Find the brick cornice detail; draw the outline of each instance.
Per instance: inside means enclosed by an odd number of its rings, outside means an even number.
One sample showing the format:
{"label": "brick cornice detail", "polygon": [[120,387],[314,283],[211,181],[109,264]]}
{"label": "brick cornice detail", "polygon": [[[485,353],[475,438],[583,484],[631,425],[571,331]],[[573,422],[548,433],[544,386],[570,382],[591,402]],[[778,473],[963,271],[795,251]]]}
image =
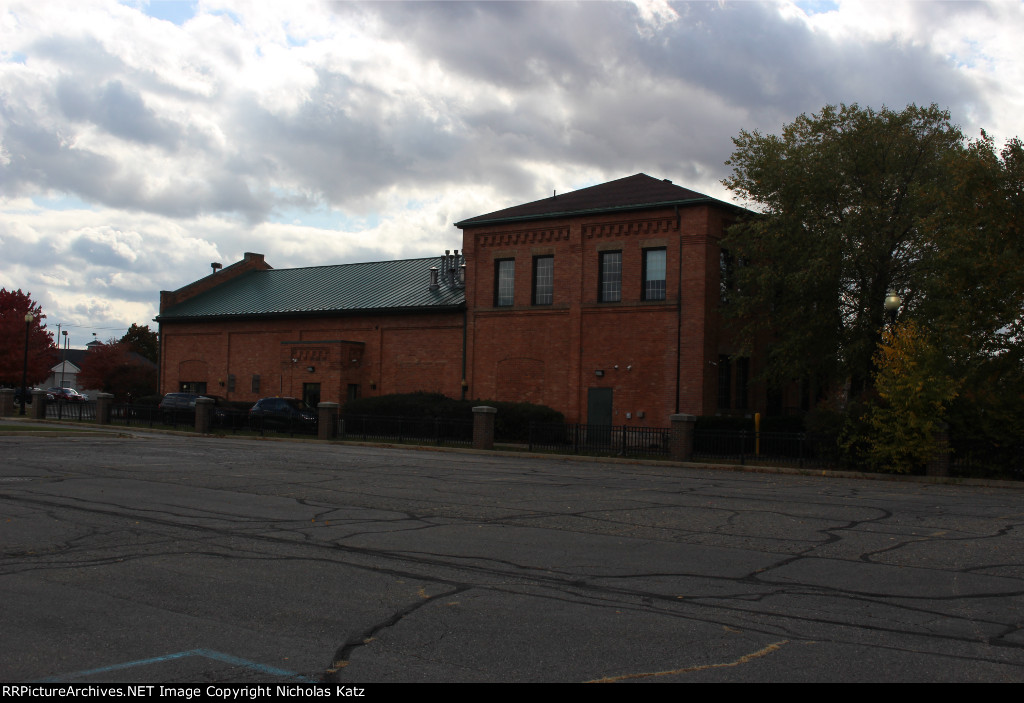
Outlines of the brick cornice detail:
{"label": "brick cornice detail", "polygon": [[587,224],[582,227],[583,238],[588,239],[611,237],[618,237],[634,235],[645,235],[665,233],[675,230],[675,217],[661,217],[643,220],[621,221]]}
{"label": "brick cornice detail", "polygon": [[480,235],[476,243],[481,247],[492,247],[515,246],[527,244],[540,244],[569,240],[569,226],[550,227],[516,231],[510,231]]}

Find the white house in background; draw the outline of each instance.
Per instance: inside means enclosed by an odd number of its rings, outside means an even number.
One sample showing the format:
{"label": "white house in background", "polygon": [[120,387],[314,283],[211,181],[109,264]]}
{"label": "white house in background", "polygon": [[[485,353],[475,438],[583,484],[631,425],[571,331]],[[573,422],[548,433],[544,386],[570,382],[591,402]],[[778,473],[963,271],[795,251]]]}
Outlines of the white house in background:
{"label": "white house in background", "polygon": [[60,361],[51,367],[49,375],[42,386],[43,388],[58,387],[72,388],[79,391],[83,390],[78,383],[78,377],[88,351],[79,349],[68,349],[58,351]]}
{"label": "white house in background", "polygon": [[69,360],[65,360],[51,367],[50,373],[43,385],[44,388],[56,387],[73,388],[76,390],[81,390],[78,385],[78,375],[81,370],[76,364]]}

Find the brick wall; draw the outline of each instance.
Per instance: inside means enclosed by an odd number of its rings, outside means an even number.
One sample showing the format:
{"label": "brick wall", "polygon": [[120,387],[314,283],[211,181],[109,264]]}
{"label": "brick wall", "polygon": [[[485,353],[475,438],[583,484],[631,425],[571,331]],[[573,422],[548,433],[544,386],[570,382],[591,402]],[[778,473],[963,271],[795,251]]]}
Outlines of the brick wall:
{"label": "brick wall", "polygon": [[[162,326],[161,393],[178,391],[182,382],[206,382],[208,393],[243,402],[274,395],[301,397],[304,383],[320,383],[322,401],[345,402],[350,384],[358,385],[361,396],[420,390],[438,391],[457,398],[461,393],[462,312],[342,317],[334,316],[203,322],[164,322]],[[253,375],[259,375],[259,391],[252,391]],[[234,391],[230,390],[230,376],[234,375]]]}
{"label": "brick wall", "polygon": [[[719,245],[730,213],[714,206],[702,205],[557,218],[517,224],[495,224],[464,229],[463,250],[467,262],[466,312],[357,316],[333,316],[202,322],[163,322],[161,392],[177,391],[182,382],[206,382],[208,393],[246,402],[270,395],[301,396],[304,383],[320,383],[322,401],[344,402],[352,385],[364,396],[425,390],[460,398],[465,362],[468,398],[537,402],[562,411],[570,421],[587,421],[589,389],[612,389],[612,421],[617,424],[667,426],[671,413],[713,414],[718,410],[718,356],[739,351],[723,333],[719,311]],[[599,260],[605,252],[621,252],[621,299],[612,303],[599,300]],[[178,302],[246,270],[269,267],[260,255],[247,254],[247,259],[170,294]],[[665,299],[645,300],[643,282],[644,258],[647,249],[665,250]],[[534,268],[537,257],[553,257],[553,302],[534,305]],[[509,305],[496,305],[496,261],[514,261],[513,295]],[[259,375],[259,391],[252,390],[253,375]],[[463,323],[466,337],[466,356],[463,360]],[[763,388],[751,386],[763,401]],[[764,409],[755,398],[752,409]]]}
{"label": "brick wall", "polygon": [[[586,421],[588,388],[613,389],[613,423],[667,427],[670,413],[714,414],[717,400],[717,359],[721,340],[719,313],[719,238],[723,235],[726,215],[716,207],[700,206],[557,218],[542,221],[469,227],[464,230],[464,253],[467,259],[467,300],[471,396],[501,400],[536,400],[562,411],[571,421]],[[665,300],[643,300],[644,249],[665,249],[666,289]],[[621,252],[621,301],[599,301],[599,262],[602,252]],[[534,259],[539,256],[554,256],[554,295],[552,305],[533,305]],[[496,264],[497,260],[514,260],[514,294],[511,306],[495,305]]]}

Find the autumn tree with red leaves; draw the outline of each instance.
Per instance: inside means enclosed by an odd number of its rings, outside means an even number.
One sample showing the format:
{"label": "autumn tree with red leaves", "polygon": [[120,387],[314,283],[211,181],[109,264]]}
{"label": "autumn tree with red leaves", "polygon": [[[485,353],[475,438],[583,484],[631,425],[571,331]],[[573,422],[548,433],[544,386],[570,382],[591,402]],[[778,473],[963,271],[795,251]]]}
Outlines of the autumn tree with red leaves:
{"label": "autumn tree with red leaves", "polygon": [[40,305],[32,300],[30,295],[19,290],[15,291],[0,289],[0,386],[21,387],[25,356],[26,328],[25,315],[30,312],[34,318],[28,328],[28,349],[27,382],[30,386],[46,379],[57,360],[52,333],[48,331],[43,323],[46,317],[42,312]]}
{"label": "autumn tree with red leaves", "polygon": [[111,340],[106,344],[95,347],[89,351],[82,365],[78,380],[80,386],[113,394],[118,400],[126,400],[130,397],[138,398],[155,393],[157,377],[156,366],[132,351],[131,347],[126,343]]}

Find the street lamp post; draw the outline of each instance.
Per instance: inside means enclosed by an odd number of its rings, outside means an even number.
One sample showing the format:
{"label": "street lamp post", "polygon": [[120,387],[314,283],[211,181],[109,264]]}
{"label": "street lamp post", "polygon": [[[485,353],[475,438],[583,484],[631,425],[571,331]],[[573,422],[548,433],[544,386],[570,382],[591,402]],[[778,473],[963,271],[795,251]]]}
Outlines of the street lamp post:
{"label": "street lamp post", "polygon": [[30,327],[34,317],[31,312],[25,314],[25,336],[22,385],[21,393],[20,416],[26,415],[25,404],[26,406],[27,384],[28,345],[29,339]]}
{"label": "street lamp post", "polygon": [[897,312],[903,301],[895,291],[890,290],[887,295],[884,302],[884,307],[889,318],[890,325],[891,324],[895,323]]}
{"label": "street lamp post", "polygon": [[[64,382],[66,367],[66,355],[68,347],[68,334],[67,330],[62,330],[64,344],[62,351],[61,378],[61,387],[63,388],[65,384]],[[58,337],[58,343],[61,341]]]}

